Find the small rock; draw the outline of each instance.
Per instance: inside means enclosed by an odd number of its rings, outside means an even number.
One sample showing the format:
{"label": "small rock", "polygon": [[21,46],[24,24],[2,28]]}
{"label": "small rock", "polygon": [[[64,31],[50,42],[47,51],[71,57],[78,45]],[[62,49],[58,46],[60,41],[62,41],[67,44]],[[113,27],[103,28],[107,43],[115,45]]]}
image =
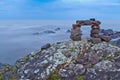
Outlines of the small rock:
{"label": "small rock", "polygon": [[85,69],[83,65],[81,64],[76,64],[73,70],[76,75],[81,75],[85,73]]}
{"label": "small rock", "polygon": [[48,34],[52,33],[56,33],[54,31],[48,30],[43,32]]}
{"label": "small rock", "polygon": [[51,47],[50,43],[48,43],[41,47],[42,51],[44,49],[50,48],[48,47]]}

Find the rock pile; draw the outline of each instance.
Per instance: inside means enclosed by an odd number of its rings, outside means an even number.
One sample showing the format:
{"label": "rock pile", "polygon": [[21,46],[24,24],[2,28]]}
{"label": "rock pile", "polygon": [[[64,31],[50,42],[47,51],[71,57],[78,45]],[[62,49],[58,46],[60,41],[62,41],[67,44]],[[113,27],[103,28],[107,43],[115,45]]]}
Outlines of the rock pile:
{"label": "rock pile", "polygon": [[90,36],[92,37],[92,42],[95,43],[99,43],[103,41],[109,42],[111,39],[109,36],[101,35],[99,35],[100,28],[99,24],[100,26],[101,22],[96,20],[93,18],[89,20],[77,20],[75,25],[74,23],[73,25],[73,29],[72,27],[70,38],[74,41],[80,41],[81,39],[81,34],[82,36],[81,31],[81,29],[80,31],[81,26],[88,25],[92,25],[91,28],[92,28]]}

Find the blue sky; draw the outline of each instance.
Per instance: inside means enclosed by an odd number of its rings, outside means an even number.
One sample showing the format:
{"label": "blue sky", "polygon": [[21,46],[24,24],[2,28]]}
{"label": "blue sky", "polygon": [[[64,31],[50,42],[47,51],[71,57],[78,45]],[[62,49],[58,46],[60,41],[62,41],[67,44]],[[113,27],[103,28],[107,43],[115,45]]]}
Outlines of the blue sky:
{"label": "blue sky", "polygon": [[120,11],[120,0],[0,0],[0,19],[19,19],[39,19],[43,20],[47,19],[52,20],[68,20],[85,19],[91,18],[93,17],[104,20],[110,20],[108,19],[115,20],[120,20],[120,15],[119,17]]}

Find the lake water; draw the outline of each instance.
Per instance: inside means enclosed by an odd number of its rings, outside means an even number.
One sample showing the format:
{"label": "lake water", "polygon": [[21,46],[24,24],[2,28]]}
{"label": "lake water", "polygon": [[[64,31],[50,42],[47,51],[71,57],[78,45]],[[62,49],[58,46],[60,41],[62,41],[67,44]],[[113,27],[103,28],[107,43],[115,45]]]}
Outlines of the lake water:
{"label": "lake water", "polygon": [[[69,21],[61,20],[63,21],[49,20],[18,20],[10,21],[12,20],[7,21],[3,20],[5,21],[0,21],[0,62],[5,63],[14,64],[16,60],[28,54],[33,51],[40,49],[41,46],[47,43],[51,43],[63,41],[70,40],[69,35],[71,34],[66,31],[71,29],[71,25],[75,23],[75,21]],[[116,31],[120,31],[120,21],[102,21],[101,28],[108,29],[112,29]],[[82,38],[88,37],[91,29],[90,27],[86,26],[87,27],[82,27],[82,29],[81,29],[83,34]],[[47,30],[52,31],[56,33],[49,33],[51,34],[45,33],[43,32],[45,31],[49,31]],[[61,29],[57,31],[56,28],[60,28]],[[39,35],[34,35],[37,34]]]}

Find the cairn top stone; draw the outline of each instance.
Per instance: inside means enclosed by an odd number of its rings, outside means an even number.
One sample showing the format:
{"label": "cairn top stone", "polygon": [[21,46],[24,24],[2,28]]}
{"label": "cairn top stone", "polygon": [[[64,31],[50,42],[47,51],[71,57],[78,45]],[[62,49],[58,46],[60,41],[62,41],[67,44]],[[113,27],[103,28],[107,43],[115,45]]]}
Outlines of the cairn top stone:
{"label": "cairn top stone", "polygon": [[92,18],[88,20],[77,20],[76,23],[83,26],[86,25],[100,25],[102,23],[100,21],[96,20],[93,18]]}

